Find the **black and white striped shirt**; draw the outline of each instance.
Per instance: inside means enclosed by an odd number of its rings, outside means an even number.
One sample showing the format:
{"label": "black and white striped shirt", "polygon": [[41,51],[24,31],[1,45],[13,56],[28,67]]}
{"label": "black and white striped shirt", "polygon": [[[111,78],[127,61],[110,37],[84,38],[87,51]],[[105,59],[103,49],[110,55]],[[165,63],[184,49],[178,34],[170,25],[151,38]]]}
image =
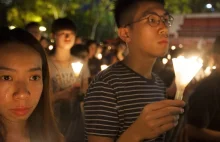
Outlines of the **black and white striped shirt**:
{"label": "black and white striped shirt", "polygon": [[[110,137],[116,140],[137,118],[140,114],[145,105],[158,101],[165,99],[165,87],[163,81],[156,75],[152,73],[153,79],[147,79],[132,70],[121,62],[118,62],[96,76],[94,80],[90,84],[85,100],[85,107],[84,105],[85,113],[85,134],[87,140],[87,135],[95,135],[99,136]],[[161,136],[152,140],[144,140],[147,142],[164,142],[164,135]]]}

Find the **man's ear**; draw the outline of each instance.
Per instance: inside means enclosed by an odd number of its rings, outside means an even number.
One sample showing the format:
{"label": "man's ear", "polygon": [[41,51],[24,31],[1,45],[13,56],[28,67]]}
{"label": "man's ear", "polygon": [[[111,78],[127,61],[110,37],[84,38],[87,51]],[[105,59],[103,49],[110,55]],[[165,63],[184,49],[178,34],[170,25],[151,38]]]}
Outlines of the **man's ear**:
{"label": "man's ear", "polygon": [[118,28],[118,35],[123,41],[127,43],[131,41],[129,29],[126,27],[120,27],[122,28]]}

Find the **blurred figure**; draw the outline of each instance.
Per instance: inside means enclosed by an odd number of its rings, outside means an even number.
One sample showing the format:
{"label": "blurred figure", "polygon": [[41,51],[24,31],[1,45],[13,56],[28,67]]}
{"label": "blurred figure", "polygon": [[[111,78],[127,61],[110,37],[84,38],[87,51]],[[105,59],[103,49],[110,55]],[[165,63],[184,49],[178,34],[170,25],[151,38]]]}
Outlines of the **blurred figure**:
{"label": "blurred figure", "polygon": [[47,49],[50,44],[49,38],[48,40],[47,38],[42,36],[40,40],[40,42],[43,48],[46,49]]}
{"label": "blurred figure", "polygon": [[88,58],[89,53],[88,48],[84,45],[81,44],[77,44],[72,47],[74,48],[71,48],[71,54],[83,60],[87,63],[88,63],[89,56]]}
{"label": "blurred figure", "polygon": [[88,47],[89,54],[88,58],[89,58],[88,62],[88,66],[90,71],[91,77],[92,78],[99,72],[101,71],[101,60],[100,60],[95,57],[97,49],[97,45],[96,41],[92,40],[88,40],[86,44],[87,49]]}
{"label": "blurred figure", "polygon": [[44,51],[39,43],[32,35],[25,31],[21,29],[16,29],[10,30],[6,29],[0,29],[0,100],[0,142],[64,142],[63,137],[60,133],[55,122],[54,116],[52,112],[50,96],[49,71],[47,59]]}
{"label": "blurred figure", "polygon": [[35,22],[31,22],[29,23],[25,26],[25,30],[32,34],[39,42],[41,38],[41,33],[39,29],[40,25],[39,23]]}
{"label": "blurred figure", "polygon": [[79,36],[77,36],[75,40],[75,44],[84,44],[83,38]]}
{"label": "blurred figure", "polygon": [[125,56],[126,44],[124,43],[120,43],[117,47],[117,57],[119,61],[122,61],[123,60]]}
{"label": "blurred figure", "polygon": [[204,79],[197,87],[191,96],[189,100],[189,110],[187,114],[188,126],[187,124],[186,130],[188,134],[190,142],[219,142],[220,140],[220,36],[218,37],[217,37],[214,43],[212,51],[214,62],[215,60],[216,69],[211,74],[211,75]]}

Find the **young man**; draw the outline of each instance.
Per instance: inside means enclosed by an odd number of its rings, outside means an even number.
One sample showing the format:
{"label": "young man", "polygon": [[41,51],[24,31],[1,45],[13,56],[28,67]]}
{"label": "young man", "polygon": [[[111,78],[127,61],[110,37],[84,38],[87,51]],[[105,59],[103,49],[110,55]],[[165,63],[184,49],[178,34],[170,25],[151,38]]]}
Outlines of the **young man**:
{"label": "young man", "polygon": [[219,142],[220,140],[220,87],[220,36],[216,38],[213,48],[212,52],[216,67],[217,67],[216,70],[211,73],[211,75],[204,79],[195,90],[193,94],[191,96],[189,100],[189,110],[187,114],[188,119],[187,131],[189,135],[190,142]]}
{"label": "young man", "polygon": [[152,73],[152,68],[156,59],[166,54],[168,50],[168,29],[172,24],[173,18],[164,9],[164,2],[157,0],[117,0],[115,6],[115,17],[118,28],[118,35],[127,45],[129,49],[129,53],[122,62],[118,62],[96,76],[90,85],[85,100],[85,108],[86,139],[90,142],[111,142],[115,141],[120,142],[138,142],[142,141],[157,142],[164,142],[165,132],[176,126],[178,122],[178,115],[183,113],[184,102],[176,100],[165,100],[165,88],[163,83],[158,76]]}
{"label": "young man", "polygon": [[[55,42],[55,52],[49,59],[49,63],[52,82],[53,88],[53,98],[55,109],[55,114],[58,120],[59,126],[61,131],[65,137],[67,142],[71,142],[73,141],[79,142],[83,141],[84,137],[84,131],[82,115],[80,112],[80,107],[79,103],[76,99],[77,97],[77,93],[80,87],[81,92],[85,93],[88,87],[88,79],[90,75],[87,64],[78,58],[74,56],[72,56],[70,51],[73,46],[75,41],[76,31],[76,27],[73,21],[66,18],[61,18],[54,21],[52,25],[52,35]],[[78,77],[74,73],[72,68],[71,63],[77,62],[79,61],[83,63],[83,67]]]}
{"label": "young man", "polygon": [[39,23],[35,22],[31,22],[29,23],[25,26],[25,30],[32,34],[39,42],[41,38],[41,33],[39,29],[40,26]]}

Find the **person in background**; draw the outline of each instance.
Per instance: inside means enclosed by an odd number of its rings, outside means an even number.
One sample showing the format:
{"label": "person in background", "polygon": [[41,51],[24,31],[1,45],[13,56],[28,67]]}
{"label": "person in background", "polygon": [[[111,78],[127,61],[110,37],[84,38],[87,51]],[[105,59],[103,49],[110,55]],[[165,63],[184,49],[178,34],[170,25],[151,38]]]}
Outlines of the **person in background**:
{"label": "person in background", "polygon": [[91,142],[141,142],[164,142],[166,132],[178,125],[179,114],[183,114],[184,110],[185,102],[180,100],[167,100],[165,97],[165,86],[162,80],[157,75],[152,72],[153,65],[158,57],[163,57],[168,51],[169,35],[169,28],[172,24],[173,20],[172,16],[164,9],[164,0],[117,0],[115,4],[114,16],[118,27],[118,35],[127,45],[129,49],[129,53],[122,61],[112,65],[102,72],[98,74],[90,84],[86,95],[84,108],[85,110],[85,122],[86,126],[85,130],[86,136],[86,141]]}
{"label": "person in background", "polygon": [[40,24],[36,22],[32,22],[28,23],[25,27],[25,30],[32,34],[39,42],[41,38],[41,33],[39,28],[40,26]]}
{"label": "person in background", "polygon": [[216,66],[216,70],[213,70],[213,71],[210,76],[201,81],[201,83],[196,87],[194,91],[191,95],[189,99],[189,109],[187,115],[187,125],[186,130],[190,142],[219,142],[220,140],[220,86],[220,36],[217,36],[213,46],[212,52],[214,61]]}
{"label": "person in background", "polygon": [[76,44],[85,44],[83,38],[80,36],[76,36],[75,43]]}
{"label": "person in background", "polygon": [[97,45],[96,41],[92,40],[88,40],[86,43],[86,47],[88,48],[89,53],[88,58],[89,56],[88,65],[90,71],[91,77],[92,78],[101,71],[101,64],[102,64],[101,60],[100,60],[95,57],[97,49]]}
{"label": "person in background", "polygon": [[[56,118],[57,118],[60,130],[64,135],[67,142],[82,142],[84,139],[84,125],[83,118],[80,106],[79,94],[85,93],[88,87],[88,79],[90,75],[87,64],[75,56],[71,55],[71,49],[75,43],[76,31],[76,27],[74,22],[67,18],[60,18],[55,20],[52,24],[52,36],[55,42],[55,49],[54,53],[49,58],[49,62],[51,77],[53,88],[53,99]],[[72,64],[77,62],[81,62],[83,65],[82,69],[79,74],[74,73],[72,66]]]}
{"label": "person in background", "polygon": [[11,30],[5,28],[1,28],[0,31],[0,142],[5,142],[64,142],[64,138],[58,130],[52,110],[50,97],[49,72],[47,59],[45,53],[43,49],[39,43],[32,35],[27,32],[23,30],[18,28]]}
{"label": "person in background", "polygon": [[81,44],[76,44],[72,47],[74,48],[71,48],[71,54],[83,60],[87,63],[88,63],[88,58],[89,60],[88,56],[89,52],[87,47],[85,45]]}
{"label": "person in background", "polygon": [[43,48],[46,49],[47,49],[50,44],[50,42],[47,38],[42,36],[40,40],[40,42]]}

